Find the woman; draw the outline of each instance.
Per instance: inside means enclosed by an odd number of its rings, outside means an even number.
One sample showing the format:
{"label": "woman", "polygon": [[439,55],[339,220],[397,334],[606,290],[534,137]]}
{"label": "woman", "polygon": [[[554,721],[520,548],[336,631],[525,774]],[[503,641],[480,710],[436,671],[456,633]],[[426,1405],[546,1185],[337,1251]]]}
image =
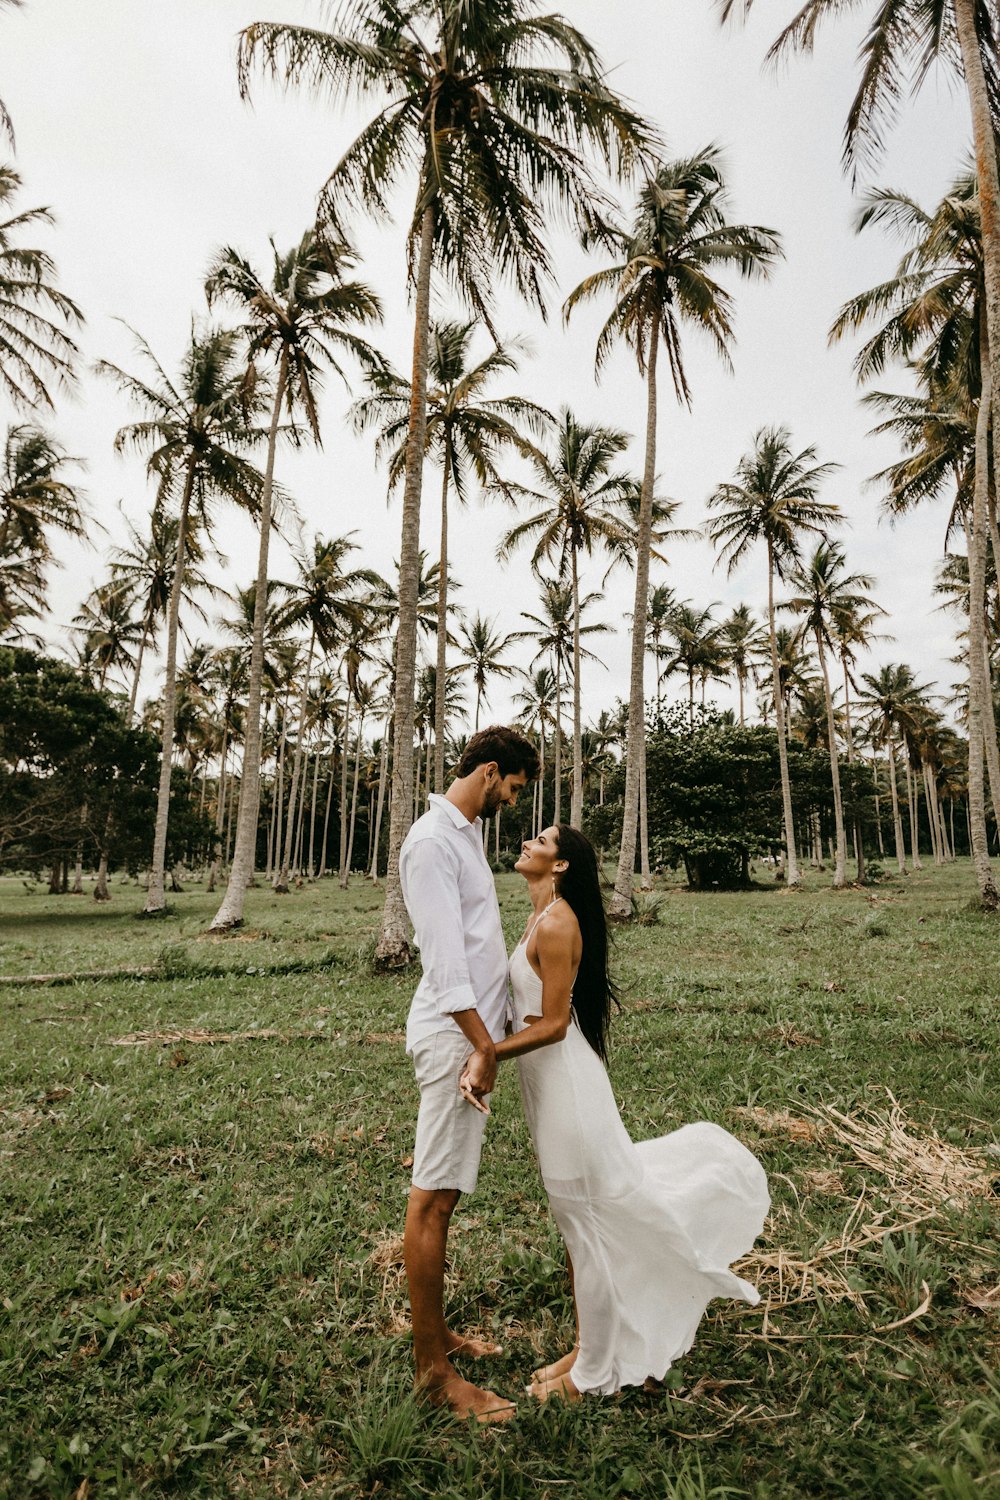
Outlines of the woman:
{"label": "woman", "polygon": [[543,1401],[555,1393],[571,1399],[586,1391],[606,1393],[663,1376],[673,1360],[690,1348],[709,1300],[720,1295],[757,1303],[757,1290],[728,1270],[730,1261],[749,1250],[761,1229],[770,1203],[763,1169],[747,1149],[720,1127],[706,1122],[689,1125],[658,1139],[633,1144],[621,1122],[604,1064],[613,988],[608,973],[608,939],[596,857],[590,842],[576,828],[551,827],[526,842],[515,867],[526,879],[534,912],[510,961],[514,1032],[496,1045],[498,1059],[517,1057],[523,1101],[551,1208],[567,1247],[577,1320],[577,1345],[561,1359],[536,1372],[528,1393]]}

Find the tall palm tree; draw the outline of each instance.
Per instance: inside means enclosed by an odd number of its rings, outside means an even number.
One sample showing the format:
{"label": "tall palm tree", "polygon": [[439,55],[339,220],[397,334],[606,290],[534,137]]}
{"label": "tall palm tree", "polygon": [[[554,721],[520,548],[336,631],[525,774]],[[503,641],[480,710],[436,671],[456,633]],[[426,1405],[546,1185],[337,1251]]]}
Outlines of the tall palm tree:
{"label": "tall palm tree", "polygon": [[534,0],[346,0],[336,10],[338,33],[279,23],[256,23],[242,33],[239,64],[243,92],[254,61],[287,85],[303,84],[324,95],[379,98],[379,113],[344,153],[322,192],[320,215],[342,239],[341,225],[358,206],[387,218],[390,192],[402,174],[416,172],[417,192],[407,245],[416,291],[410,404],[403,497],[400,567],[400,621],[396,647],[395,740],[386,898],[377,955],[384,965],[408,962],[407,920],[398,877],[399,850],[411,817],[419,514],[425,439],[429,311],[432,267],[436,264],[458,287],[475,311],[488,318],[493,282],[503,276],[533,304],[543,306],[543,283],[552,270],[543,232],[553,208],[592,226],[600,195],[583,153],[593,150],[613,174],[631,167],[650,140],[646,126],[608,87],[599,58],[587,39],[559,16],[539,14]]}
{"label": "tall palm tree", "polygon": [[260,770],[260,717],[269,554],[276,446],[283,413],[294,427],[300,414],[314,443],[321,442],[317,398],[325,366],[346,378],[338,360],[347,352],[368,368],[378,368],[381,360],[357,331],[382,316],[378,298],[364,283],[347,278],[356,258],[347,245],[321,241],[309,230],[295,247],[281,254],[272,242],[273,261],[270,280],[265,280],[243,256],[229,246],[216,255],[205,286],[210,303],[221,299],[238,309],[244,321],[242,331],[246,346],[248,387],[255,383],[259,366],[274,367],[275,377],[261,505],[253,647],[250,665],[240,808],[233,859],[226,892],[210,930],[227,930],[242,924],[246,887],[252,878],[257,836]]}
{"label": "tall palm tree", "polygon": [[[883,128],[894,120],[905,83],[919,87],[938,58],[963,76],[970,105],[981,228],[984,292],[983,329],[989,353],[982,397],[983,405],[993,410],[993,467],[1000,473],[1000,187],[1000,166],[996,144],[1000,115],[1000,16],[991,0],[807,0],[773,44],[770,55],[776,58],[789,48],[812,49],[819,23],[827,15],[862,8],[872,16],[861,50],[862,79],[847,120],[844,149],[845,161],[854,164],[881,151]],[[717,0],[724,20],[738,7],[748,14],[754,0]],[[978,706],[974,707],[973,738],[983,730]],[[973,610],[979,606],[978,577],[973,580]],[[982,444],[984,467],[988,440],[985,417]],[[973,651],[973,672],[979,672]]]}
{"label": "tall palm tree", "polygon": [[573,681],[575,659],[599,660],[582,645],[582,638],[589,635],[609,633],[609,626],[598,623],[583,623],[583,617],[588,608],[603,597],[596,593],[586,594],[575,603],[571,584],[561,580],[540,578],[541,593],[540,614],[522,611],[520,616],[531,627],[519,633],[523,638],[532,640],[537,648],[532,667],[537,669],[539,664],[547,660],[551,665],[555,681],[555,704],[553,742],[554,797],[553,823],[560,823],[562,778],[562,689],[567,676]]}
{"label": "tall palm tree", "polygon": [[[982,763],[987,758],[995,811],[1000,812],[1000,751],[990,704],[985,635],[985,579],[990,529],[994,536],[994,552],[1000,549],[990,491],[990,433],[994,353],[990,344],[989,285],[985,247],[984,197],[976,177],[964,171],[932,215],[903,194],[881,191],[870,194],[859,223],[886,222],[909,245],[894,278],[848,302],[834,325],[832,337],[888,313],[887,321],[860,353],[856,362],[860,378],[880,370],[889,355],[908,357],[922,344],[919,371],[925,387],[919,406],[896,403],[890,426],[906,422],[923,413],[928,419],[926,435],[908,463],[891,476],[890,501],[898,509],[939,492],[944,472],[950,470],[957,486],[957,505],[949,519],[949,530],[959,509],[967,534],[970,571],[969,733],[970,737],[969,813],[979,853],[976,862],[983,904],[993,906],[993,882],[989,868]],[[893,409],[892,398],[879,394],[875,403]]]}
{"label": "tall palm tree", "polygon": [[203,334],[193,329],[177,383],[171,381],[145,341],[136,335],[138,352],[152,373],[149,379],[137,377],[103,360],[98,366],[143,412],[143,420],[121,429],[114,440],[117,452],[133,449],[147,452],[147,471],[158,484],[157,507],[172,495],[177,497],[177,546],[168,612],[160,775],[150,876],[143,916],[157,916],[165,910],[164,872],[169,809],[175,708],[179,613],[186,568],[189,530],[195,521],[207,522],[210,503],[220,496],[252,512],[259,510],[264,479],[244,455],[264,388],[253,394],[246,391],[237,333],[213,328]]}
{"label": "tall palm tree", "polygon": [[763,428],[756,434],[751,451],[738,462],[735,479],[721,485],[709,496],[708,505],[717,513],[709,524],[709,535],[731,573],[753,546],[764,543],[768,568],[768,617],[773,693],[781,775],[786,856],[786,877],[789,887],[799,885],[799,877],[787,753],[784,706],[782,696],[776,636],[774,589],[775,576],[783,581],[799,560],[802,533],[824,534],[841,516],[837,507],[818,498],[818,487],[836,466],[831,463],[818,463],[814,446],[794,454],[789,433],[785,428]]}
{"label": "tall palm tree", "polygon": [[826,650],[837,650],[837,620],[849,615],[856,617],[871,606],[869,593],[874,581],[866,574],[847,574],[845,553],[838,543],[821,540],[806,563],[798,565],[789,572],[788,581],[794,593],[780,606],[802,617],[802,630],[811,633],[816,649],[822,679],[826,713],[826,736],[829,752],[833,795],[836,843],[834,889],[846,886],[846,838],[833,698]]}
{"label": "tall palm tree", "polygon": [[581,301],[610,291],[615,305],[597,343],[597,367],[601,369],[616,339],[623,338],[636,355],[640,375],[646,380],[646,423],[644,463],[638,531],[630,681],[630,724],[626,761],[623,832],[611,914],[620,920],[630,917],[645,726],[644,667],[646,605],[656,463],[657,355],[663,341],[677,400],[689,406],[691,399],[683,355],[682,330],[686,324],[704,329],[728,366],[733,341],[732,298],[715,277],[733,267],[745,277],[764,275],[781,251],[777,233],[755,226],[730,224],[721,157],[713,145],[695,156],[660,165],[641,191],[631,231],[616,235],[621,262],[584,280],[566,302],[566,316]]}
{"label": "tall palm tree", "polygon": [[[52,222],[51,210],[43,207],[14,213],[12,201],[22,185],[20,175],[9,166],[0,166],[0,388],[17,409],[53,408],[50,383],[62,386],[72,383],[79,350],[65,329],[82,324],[83,317],[75,303],[56,287],[54,262],[46,252],[17,243],[22,229]],[[5,116],[0,105],[0,129]]]}
{"label": "tall palm tree", "polygon": [[[479,321],[441,321],[430,325],[426,403],[425,451],[440,465],[442,476],[440,524],[439,583],[434,725],[434,785],[440,795],[444,790],[445,733],[439,726],[444,724],[447,660],[449,491],[465,505],[471,482],[503,491],[506,484],[496,465],[502,449],[509,448],[525,453],[532,451],[521,426],[538,436],[552,420],[548,412],[517,394],[493,399],[485,393],[496,375],[517,369],[517,355],[525,349],[520,339],[497,345],[479,364],[469,365],[469,348]],[[410,383],[393,371],[372,376],[372,393],[356,403],[352,413],[359,431],[378,423],[379,433],[376,451],[388,455],[390,486],[404,479],[411,398]]]}
{"label": "tall palm tree", "polygon": [[463,622],[459,636],[460,664],[471,672],[476,691],[474,730],[478,731],[482,701],[486,695],[487,680],[492,676],[506,679],[514,675],[515,667],[501,659],[511,648],[518,638],[518,634],[504,634],[496,629],[496,621],[489,621],[477,612],[471,620]]}
{"label": "tall palm tree", "polygon": [[561,575],[569,574],[573,613],[573,763],[570,823],[579,828],[582,818],[582,800],[580,602],[580,558],[600,548],[620,559],[631,556],[630,498],[634,495],[634,481],[624,471],[613,471],[612,465],[630,442],[627,433],[595,424],[579,423],[569,408],[562,408],[550,452],[535,451],[529,460],[539,487],[535,489],[517,483],[507,486],[514,499],[534,505],[536,509],[507,532],[498,547],[498,557],[505,561],[523,541],[535,541],[531,562],[536,573],[543,562],[555,562]]}
{"label": "tall palm tree", "polygon": [[378,582],[378,577],[369,569],[345,569],[345,561],[358,547],[349,535],[328,540],[316,539],[310,552],[302,550],[296,558],[298,575],[295,580],[282,586],[285,599],[279,611],[280,628],[306,627],[309,632],[309,642],[303,667],[283,855],[276,863],[273,887],[276,892],[287,893],[293,852],[296,807],[305,739],[306,717],[314,654],[317,646],[324,655],[330,655],[342,638],[352,630],[370,630],[370,617],[364,601],[364,593]]}

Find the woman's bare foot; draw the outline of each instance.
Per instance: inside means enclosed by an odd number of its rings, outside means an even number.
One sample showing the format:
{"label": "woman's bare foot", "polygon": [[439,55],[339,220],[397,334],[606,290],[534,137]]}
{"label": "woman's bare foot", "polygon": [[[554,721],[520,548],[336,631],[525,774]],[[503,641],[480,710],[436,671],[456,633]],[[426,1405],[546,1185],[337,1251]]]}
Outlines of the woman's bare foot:
{"label": "woman's bare foot", "polygon": [[558,1360],[550,1364],[534,1370],[532,1374],[532,1384],[543,1384],[567,1373],[572,1369],[579,1352],[579,1344],[574,1344],[573,1348],[568,1353]]}
{"label": "woman's bare foot", "polygon": [[448,1356],[459,1355],[471,1358],[479,1358],[500,1355],[503,1351],[501,1345],[467,1335],[455,1334],[449,1330],[446,1334],[445,1341],[445,1348]]}
{"label": "woman's bare foot", "polygon": [[448,1408],[458,1417],[465,1418],[471,1415],[482,1424],[508,1420],[515,1414],[516,1408],[514,1403],[491,1390],[478,1387],[454,1374],[450,1379],[417,1381],[417,1387],[433,1405]]}
{"label": "woman's bare foot", "polygon": [[546,1401],[554,1397],[570,1401],[578,1400],[581,1394],[574,1384],[569,1374],[565,1373],[550,1380],[532,1383],[527,1389],[527,1393],[540,1402]]}

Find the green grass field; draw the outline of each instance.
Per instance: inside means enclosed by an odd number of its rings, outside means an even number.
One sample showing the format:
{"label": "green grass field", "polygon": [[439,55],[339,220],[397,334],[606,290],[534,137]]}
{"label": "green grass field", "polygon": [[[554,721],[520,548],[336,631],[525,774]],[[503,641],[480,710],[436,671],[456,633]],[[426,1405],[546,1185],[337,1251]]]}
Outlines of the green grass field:
{"label": "green grass field", "polygon": [[[381,896],[360,881],[344,894],[330,881],[285,897],[250,893],[247,930],[224,941],[203,936],[218,900],[192,885],[159,923],[136,922],[140,890],[114,883],[112,906],[27,892],[19,880],[0,882],[0,971],[7,976],[149,969],[131,977],[0,985],[4,1037],[0,1078],[0,1493],[9,1496],[253,1496],[616,1497],[938,1496],[958,1500],[1000,1494],[1000,1190],[998,1016],[1000,925],[970,908],[971,872],[965,865],[837,895],[815,874],[801,894],[665,895],[659,924],[620,932],[616,952],[626,1007],[614,1026],[612,1076],[628,1128],[639,1139],[701,1117],[718,1120],[758,1151],[772,1179],[773,1216],[744,1272],[765,1294],[757,1309],[715,1302],[694,1348],[669,1375],[667,1390],[537,1409],[526,1400],[513,1424],[477,1431],[414,1404],[399,1245],[417,1096],[400,1036],[415,976],[374,977],[370,964]],[[509,1067],[498,1086],[478,1191],[457,1212],[449,1293],[453,1320],[501,1336],[505,1354],[464,1372],[513,1396],[540,1356],[555,1357],[571,1339],[568,1292]],[[500,880],[507,935],[518,935],[526,907],[517,876]]]}

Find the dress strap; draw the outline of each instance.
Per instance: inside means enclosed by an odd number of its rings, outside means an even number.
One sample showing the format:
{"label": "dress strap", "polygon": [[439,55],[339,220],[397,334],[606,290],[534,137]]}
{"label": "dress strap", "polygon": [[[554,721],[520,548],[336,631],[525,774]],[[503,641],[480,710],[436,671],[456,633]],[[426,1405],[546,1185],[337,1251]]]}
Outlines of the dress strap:
{"label": "dress strap", "polygon": [[548,913],[557,903],[564,898],[557,896],[535,917],[528,929],[522,941],[526,948],[530,937],[539,924]]}

